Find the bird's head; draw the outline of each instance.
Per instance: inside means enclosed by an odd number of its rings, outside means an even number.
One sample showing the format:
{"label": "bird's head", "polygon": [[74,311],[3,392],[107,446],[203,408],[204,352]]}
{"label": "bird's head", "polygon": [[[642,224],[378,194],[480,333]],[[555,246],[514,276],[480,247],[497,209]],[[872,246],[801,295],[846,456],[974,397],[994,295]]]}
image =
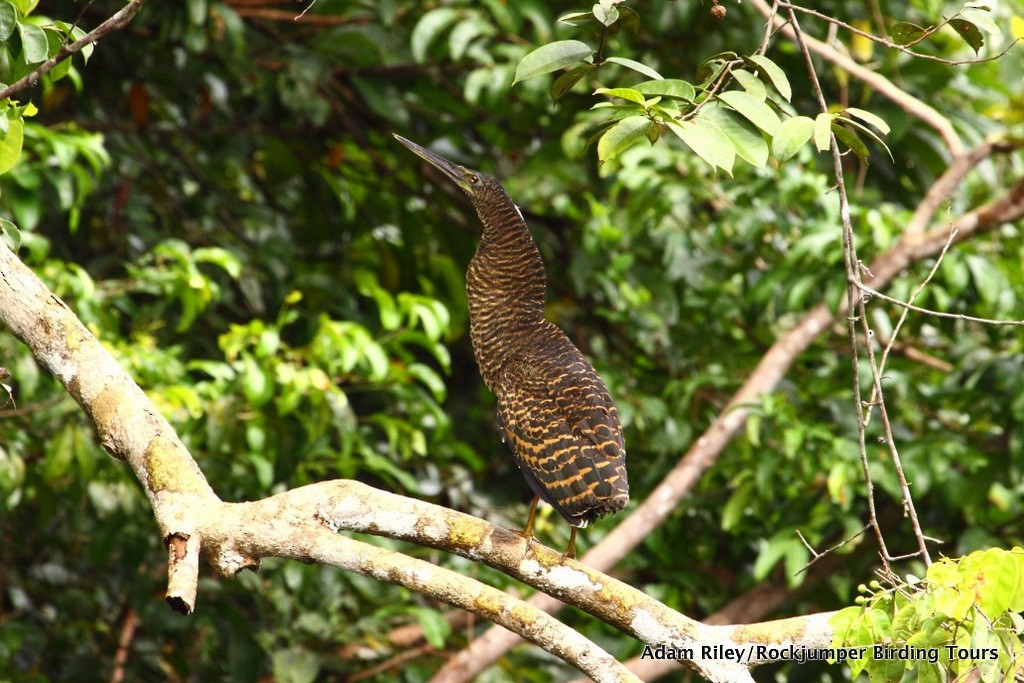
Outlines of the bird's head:
{"label": "bird's head", "polygon": [[456,164],[424,148],[397,134],[393,134],[396,139],[411,151],[438,169],[447,177],[467,194],[478,207],[492,199],[508,198],[506,194],[497,181],[489,175]]}

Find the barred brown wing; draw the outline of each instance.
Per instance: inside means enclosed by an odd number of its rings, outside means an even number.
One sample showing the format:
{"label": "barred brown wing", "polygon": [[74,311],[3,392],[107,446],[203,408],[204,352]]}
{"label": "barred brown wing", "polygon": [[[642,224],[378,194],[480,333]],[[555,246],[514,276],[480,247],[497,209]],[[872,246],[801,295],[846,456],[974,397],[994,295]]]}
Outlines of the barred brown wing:
{"label": "barred brown wing", "polygon": [[[508,363],[497,386],[499,425],[519,465],[535,493],[554,507],[567,521],[576,526],[585,526],[596,518],[621,509],[628,501],[628,485],[625,468],[625,455],[618,419],[610,400],[601,401],[602,385],[591,391],[570,383],[573,374],[554,376],[539,364],[519,360]],[[566,402],[565,397],[574,394],[577,400]]]}

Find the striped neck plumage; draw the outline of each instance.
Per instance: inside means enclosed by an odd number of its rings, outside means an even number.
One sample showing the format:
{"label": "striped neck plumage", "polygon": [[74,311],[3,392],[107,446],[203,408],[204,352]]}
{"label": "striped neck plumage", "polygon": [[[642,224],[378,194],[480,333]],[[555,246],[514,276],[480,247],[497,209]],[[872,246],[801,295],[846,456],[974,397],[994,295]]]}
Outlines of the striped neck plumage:
{"label": "striped neck plumage", "polygon": [[473,262],[474,277],[470,283],[471,295],[481,295],[497,303],[497,299],[504,300],[515,309],[507,312],[517,317],[542,318],[546,287],[546,277],[540,253],[519,210],[506,194],[501,201],[491,201],[485,206],[476,206],[484,231]]}

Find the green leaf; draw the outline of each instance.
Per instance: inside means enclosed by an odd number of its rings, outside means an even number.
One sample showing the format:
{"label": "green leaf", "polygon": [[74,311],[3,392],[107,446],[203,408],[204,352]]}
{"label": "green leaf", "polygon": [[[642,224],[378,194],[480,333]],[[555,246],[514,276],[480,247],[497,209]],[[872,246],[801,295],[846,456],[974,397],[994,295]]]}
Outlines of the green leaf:
{"label": "green leaf", "polygon": [[909,22],[898,22],[891,27],[889,33],[893,41],[898,45],[905,46],[913,44],[924,38],[927,32],[925,28]]}
{"label": "green leaf", "polygon": [[659,96],[693,102],[696,96],[696,92],[694,86],[686,81],[678,79],[662,79],[642,82],[633,86],[633,89],[646,95]]}
{"label": "green leaf", "polygon": [[657,71],[646,65],[637,61],[631,59],[619,57],[609,57],[604,61],[612,63],[618,64],[637,72],[651,79],[660,80],[663,78]]}
{"label": "green leaf", "polygon": [[624,99],[642,105],[647,101],[640,92],[634,89],[628,88],[598,88],[594,94],[604,95],[611,99],[614,98]]}
{"label": "green leaf", "polygon": [[48,55],[48,42],[46,33],[41,27],[31,24],[19,24],[18,27],[22,41],[22,57],[25,63],[30,65],[38,63],[47,59]]}
{"label": "green leaf", "polygon": [[731,73],[749,95],[760,101],[766,101],[768,94],[767,87],[764,82],[753,73],[742,69],[734,69]]}
{"label": "green leaf", "polygon": [[883,134],[887,135],[890,131],[889,125],[880,117],[868,111],[854,107],[846,107],[845,113],[857,118],[875,127]]}
{"label": "green leaf", "polygon": [[524,56],[517,66],[513,84],[552,72],[564,67],[588,60],[593,53],[592,48],[581,41],[565,40],[547,44],[536,49]]}
{"label": "green leaf", "polygon": [[755,98],[748,93],[739,91],[727,91],[719,95],[719,99],[726,103],[758,127],[773,136],[781,123],[777,114],[766,103]]}
{"label": "green leaf", "polygon": [[244,396],[254,407],[258,408],[264,405],[272,398],[274,391],[274,386],[268,373],[253,358],[246,356],[243,360],[242,387]]}
{"label": "green leaf", "polygon": [[595,67],[589,64],[584,64],[569,70],[558,77],[552,85],[550,91],[551,99],[558,100],[563,96],[578,82],[587,74],[593,71]]}
{"label": "green leaf", "polygon": [[721,168],[731,175],[736,153],[733,143],[717,126],[705,119],[698,119],[693,121],[673,122],[669,128],[695,153],[703,160],[714,168]]}
{"label": "green leaf", "polygon": [[279,683],[314,683],[320,670],[319,659],[316,654],[297,646],[286,649],[275,650],[272,654],[271,658],[274,680]]}
{"label": "green leaf", "polygon": [[990,7],[980,6],[968,6],[959,13],[960,17],[974,24],[981,30],[993,36],[998,37],[1002,37],[1002,31],[990,15],[991,11]]}
{"label": "green leaf", "polygon": [[833,121],[832,115],[827,113],[820,113],[815,117],[814,137],[816,149],[820,152],[826,152],[830,149],[831,143],[831,128]]}
{"label": "green leaf", "polygon": [[454,23],[459,17],[458,11],[448,7],[443,7],[431,11],[424,15],[416,25],[411,35],[410,46],[413,58],[418,63],[423,63],[431,45],[441,33]]}
{"label": "green leaf", "polygon": [[10,250],[15,252],[20,248],[22,240],[20,231],[14,223],[6,219],[0,218],[0,237],[2,237],[3,242]]}
{"label": "green leaf", "polygon": [[836,138],[859,157],[865,161],[868,157],[868,151],[865,145],[855,133],[837,124],[833,123],[830,129]]}
{"label": "green leaf", "polygon": [[607,27],[615,23],[619,17],[619,13],[614,4],[608,3],[601,3],[593,5],[592,14],[602,24]]}
{"label": "green leaf", "polygon": [[17,18],[17,11],[13,4],[5,0],[0,2],[0,41],[6,41],[11,36],[18,25]]}
{"label": "green leaf", "polygon": [[7,136],[0,144],[0,175],[9,172],[17,163],[20,157],[23,145],[24,122],[20,119],[9,120],[9,131]]}
{"label": "green leaf", "polygon": [[763,74],[767,80],[786,101],[790,101],[792,96],[792,90],[791,85],[784,71],[774,62],[768,58],[762,55],[754,55],[747,57],[747,61],[755,65]]}
{"label": "green leaf", "polygon": [[706,111],[705,118],[716,125],[733,143],[737,156],[756,168],[764,168],[769,157],[769,146],[758,130],[744,118],[740,116],[733,110],[724,106],[718,106]]}
{"label": "green leaf", "polygon": [[960,18],[955,18],[950,20],[949,24],[972,49],[977,53],[984,44],[984,37],[978,27],[973,22]]}
{"label": "green leaf", "polygon": [[557,21],[561,23],[565,23],[574,27],[595,21],[595,18],[593,12],[571,12],[560,17]]}
{"label": "green leaf", "polygon": [[607,131],[599,140],[597,150],[600,163],[603,163],[613,158],[646,136],[647,129],[654,124],[646,116],[631,116],[620,121]]}
{"label": "green leaf", "polygon": [[837,116],[836,120],[847,124],[861,131],[884,149],[891,159],[893,159],[891,152],[883,140],[872,130],[860,123],[852,119],[842,116]]}
{"label": "green leaf", "polygon": [[451,633],[451,625],[438,610],[423,607],[414,609],[419,624],[423,632],[423,636],[430,645],[439,650],[443,650],[447,638]]}
{"label": "green leaf", "polygon": [[470,45],[474,40],[483,36],[489,36],[494,34],[494,28],[488,23],[476,17],[464,20],[456,25],[449,36],[449,47],[452,60],[460,60]]}
{"label": "green leaf", "polygon": [[779,127],[772,141],[773,150],[777,159],[781,161],[785,161],[797,153],[811,138],[814,133],[815,121],[806,116],[798,116],[785,120]]}

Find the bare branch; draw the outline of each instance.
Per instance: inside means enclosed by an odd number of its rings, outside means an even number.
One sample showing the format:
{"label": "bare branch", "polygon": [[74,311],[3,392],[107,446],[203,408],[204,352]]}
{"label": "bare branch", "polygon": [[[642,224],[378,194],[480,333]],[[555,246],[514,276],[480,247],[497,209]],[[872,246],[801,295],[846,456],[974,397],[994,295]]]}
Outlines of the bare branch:
{"label": "bare branch", "polygon": [[205,543],[209,543],[213,561],[230,572],[235,566],[232,558],[237,555],[257,557],[271,556],[323,563],[408,588],[470,611],[513,631],[562,659],[599,682],[622,682],[639,683],[639,679],[613,657],[577,632],[551,616],[499,590],[430,563],[338,534],[324,519],[319,520],[319,530],[314,509],[322,498],[321,491],[307,487],[288,493],[293,495],[277,496],[254,503],[226,504],[202,529]]}
{"label": "bare branch", "polygon": [[922,308],[881,293],[869,286],[862,283],[857,283],[857,287],[868,295],[898,306],[908,311],[912,311],[930,316],[994,326],[1024,326],[1024,320],[1004,320],[983,318],[961,314],[954,314]]}
{"label": "bare branch", "polygon": [[[1020,39],[1015,40],[1001,52],[993,56],[964,60],[952,60],[914,51],[908,47],[891,41],[855,27],[842,21],[824,14],[815,10],[792,4],[783,0],[775,4],[789,10],[796,10],[827,22],[838,27],[891,49],[903,52],[916,58],[937,62],[951,66],[969,65],[997,60],[1005,56]],[[916,44],[945,25],[957,15],[953,16],[937,25],[926,30],[924,36],[913,44]]]}
{"label": "bare branch", "polygon": [[24,89],[35,86],[41,77],[50,71],[59,63],[89,45],[94,43],[107,34],[125,27],[130,23],[146,0],[131,0],[128,4],[90,32],[74,42],[65,45],[52,57],[48,59],[16,82],[0,90],[0,100],[8,98]]}
{"label": "bare branch", "polygon": [[92,420],[101,444],[111,455],[128,463],[141,483],[153,509],[161,534],[174,560],[170,584],[181,591],[168,594],[181,610],[187,612],[194,606],[197,574],[187,578],[182,570],[198,571],[198,556],[189,557],[185,551],[197,549],[194,541],[199,523],[197,511],[220,502],[200,470],[168,422],[151,404],[141,389],[62,301],[57,297],[4,245],[0,246],[0,320],[31,349],[37,360],[57,378]]}

